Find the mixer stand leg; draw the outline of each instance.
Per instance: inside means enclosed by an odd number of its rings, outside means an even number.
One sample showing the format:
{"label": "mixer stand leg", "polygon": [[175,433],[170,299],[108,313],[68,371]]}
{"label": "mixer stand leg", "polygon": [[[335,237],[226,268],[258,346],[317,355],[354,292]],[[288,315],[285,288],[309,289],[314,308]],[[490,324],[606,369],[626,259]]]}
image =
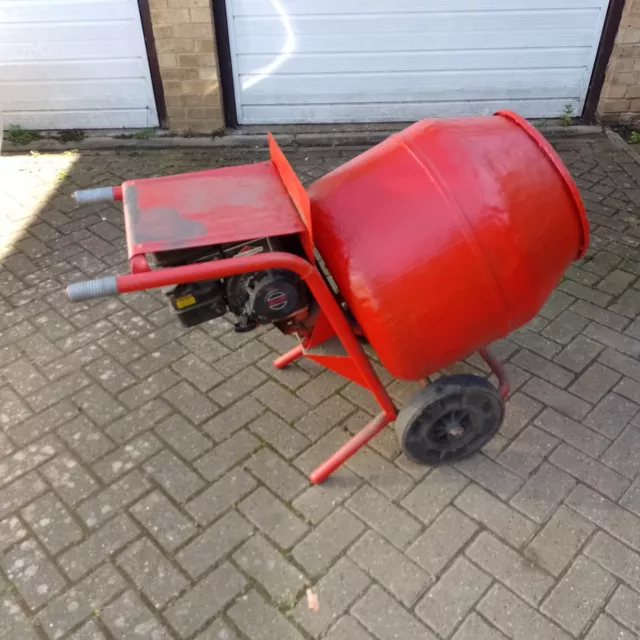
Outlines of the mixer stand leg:
{"label": "mixer stand leg", "polygon": [[300,344],[290,350],[281,356],[274,360],[273,365],[276,369],[282,369],[303,356],[303,348],[301,344]]}

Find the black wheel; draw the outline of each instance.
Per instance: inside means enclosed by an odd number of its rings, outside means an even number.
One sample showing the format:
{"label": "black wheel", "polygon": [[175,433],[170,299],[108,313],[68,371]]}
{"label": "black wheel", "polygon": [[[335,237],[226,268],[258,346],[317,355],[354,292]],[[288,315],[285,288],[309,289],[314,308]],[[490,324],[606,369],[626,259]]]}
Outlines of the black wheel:
{"label": "black wheel", "polygon": [[495,388],[485,378],[468,374],[441,377],[415,394],[407,406],[401,410],[395,424],[395,430],[405,455],[416,462],[431,465],[441,465],[461,460],[473,454],[486,444],[500,428],[504,415],[504,402]]}

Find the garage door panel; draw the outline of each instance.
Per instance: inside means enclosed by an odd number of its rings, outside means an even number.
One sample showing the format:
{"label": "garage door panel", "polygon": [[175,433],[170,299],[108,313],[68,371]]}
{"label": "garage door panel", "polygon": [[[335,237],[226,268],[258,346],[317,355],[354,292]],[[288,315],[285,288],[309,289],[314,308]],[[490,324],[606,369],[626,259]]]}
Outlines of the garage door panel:
{"label": "garage door panel", "polygon": [[[268,16],[282,14],[289,16],[302,16],[336,14],[355,14],[360,15],[382,13],[400,13],[411,12],[420,13],[486,11],[499,11],[505,9],[505,0],[435,0],[396,0],[392,2],[385,0],[370,0],[366,2],[359,0],[324,0],[320,3],[316,0],[234,0],[232,9],[235,16]],[[602,5],[601,0],[517,0],[515,11],[531,10],[544,11],[555,11],[565,9],[576,9],[595,8],[599,10]]]}
{"label": "garage door panel", "polygon": [[279,54],[285,49],[301,53],[437,50],[561,47],[569,42],[574,46],[588,46],[592,44],[599,12],[591,10],[542,14],[533,21],[529,13],[488,12],[426,15],[384,15],[348,17],[324,16],[296,17],[285,23],[277,18],[236,18],[235,23],[236,54],[270,53]]}
{"label": "garage door panel", "polygon": [[4,99],[12,111],[31,110],[42,102],[42,96],[46,95],[47,107],[54,110],[66,109],[70,110],[110,108],[143,108],[147,106],[143,91],[144,85],[144,79],[119,79],[106,81],[102,80],[75,82],[65,81],[36,81],[32,82],[2,83],[0,87]]}
{"label": "garage door panel", "polygon": [[144,126],[157,126],[158,119],[137,0],[0,0],[0,108],[3,112],[5,125],[17,125],[33,128],[66,128]]}
{"label": "garage door panel", "polygon": [[[8,43],[0,42],[0,66],[4,67],[4,64],[25,61],[25,65],[31,61],[86,60],[93,60],[126,58],[131,59],[132,52],[130,40],[119,40],[80,41],[70,42]],[[4,72],[0,68],[0,75]]]}
{"label": "garage door panel", "polygon": [[101,41],[106,42],[118,40],[130,42],[139,36],[138,29],[129,21],[109,21],[105,22],[83,23],[69,22],[61,24],[57,23],[7,24],[0,25],[0,34],[2,43],[27,43],[33,46],[36,54],[41,43],[50,43],[76,41],[93,42]]}
{"label": "garage door panel", "polygon": [[393,96],[398,103],[409,102],[435,102],[451,100],[468,101],[478,101],[496,98],[510,99],[557,98],[566,95],[577,95],[581,89],[582,73],[579,68],[569,72],[564,69],[519,69],[508,73],[504,71],[422,72],[413,73],[337,74],[331,75],[329,83],[325,74],[299,76],[295,75],[277,75],[268,77],[242,91],[243,104],[270,104],[276,94],[280,101],[290,104],[302,104],[310,102],[315,104],[381,102],[382,96]]}
{"label": "garage door panel", "polygon": [[268,121],[274,124],[285,124],[289,123],[306,124],[317,122],[330,123],[353,122],[411,122],[424,118],[426,113],[431,117],[451,117],[481,115],[490,115],[501,109],[512,109],[527,118],[544,118],[551,114],[559,114],[568,103],[576,109],[579,105],[578,100],[551,99],[522,101],[514,100],[494,100],[479,102],[399,103],[351,104],[333,105],[329,104],[279,105],[248,105],[244,108],[245,124],[260,124]]}
{"label": "garage door panel", "polygon": [[95,1],[79,0],[73,1],[57,0],[28,0],[14,1],[0,0],[0,23],[58,22],[67,15],[72,15],[75,21],[89,21],[128,20],[132,17],[131,4],[125,0],[109,0]]}
{"label": "garage door panel", "polygon": [[57,83],[67,80],[90,80],[105,79],[110,81],[129,78],[133,73],[144,78],[144,63],[139,59],[130,59],[114,59],[103,65],[96,65],[94,60],[80,61],[75,60],[65,61],[39,61],[27,63],[4,64],[2,75],[3,79],[0,83],[0,92],[6,83],[16,81],[35,81],[39,80],[46,81],[54,77]]}
{"label": "garage door panel", "polygon": [[58,111],[54,110],[21,112],[8,111],[3,114],[6,121],[13,121],[19,117],[21,126],[30,129],[43,129],[60,130],[68,127],[70,118],[74,123],[75,127],[79,129],[105,129],[125,127],[130,128],[145,128],[154,126],[152,117],[147,108],[135,109],[131,108],[123,109],[107,109],[101,108],[93,111],[85,109],[75,111],[66,109]]}
{"label": "garage door panel", "polygon": [[[423,51],[354,53],[348,56],[341,53],[331,54],[310,53],[304,54],[292,52],[277,69],[277,74],[352,73],[369,72],[373,69],[380,72],[466,70],[539,68],[586,67],[589,63],[592,48],[584,46],[547,49],[509,49],[491,50],[475,49],[471,55],[468,50],[446,51]],[[237,69],[241,77],[259,74],[275,60],[273,54],[250,54],[237,56]]]}

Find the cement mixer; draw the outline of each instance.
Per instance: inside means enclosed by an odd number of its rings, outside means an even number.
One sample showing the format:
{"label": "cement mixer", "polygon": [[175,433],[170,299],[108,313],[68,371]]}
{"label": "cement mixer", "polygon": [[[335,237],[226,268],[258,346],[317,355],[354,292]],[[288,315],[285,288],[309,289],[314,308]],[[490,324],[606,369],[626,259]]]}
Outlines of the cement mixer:
{"label": "cement mixer", "polygon": [[[232,313],[236,331],[245,332],[267,324],[297,338],[297,345],[273,363],[277,369],[305,357],[370,390],[381,409],[380,414],[309,475],[312,483],[320,483],[384,427],[393,423],[404,455],[421,464],[436,465],[460,461],[481,449],[500,428],[510,385],[503,365],[488,346],[529,321],[540,309],[570,263],[584,255],[589,241],[588,221],[576,185],[552,147],[524,118],[504,110],[492,116],[421,121],[389,138],[304,189],[272,136],[268,138],[270,161],[172,176],[128,181],[122,185],[75,192],[77,202],[123,200],[130,273],[71,284],[66,291],[71,302],[161,287],[180,322],[189,327]],[[422,387],[401,410],[396,407],[362,347],[367,342],[383,366],[396,378],[422,382]],[[477,351],[497,377],[497,389],[486,378],[470,374],[428,377]]]}

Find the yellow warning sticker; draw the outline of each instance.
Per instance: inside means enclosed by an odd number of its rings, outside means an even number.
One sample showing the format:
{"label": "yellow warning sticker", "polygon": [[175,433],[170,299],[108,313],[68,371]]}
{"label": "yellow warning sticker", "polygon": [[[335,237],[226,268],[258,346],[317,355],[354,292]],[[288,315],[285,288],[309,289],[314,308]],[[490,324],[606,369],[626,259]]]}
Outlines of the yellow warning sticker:
{"label": "yellow warning sticker", "polygon": [[175,300],[176,308],[181,309],[190,306],[196,303],[196,300],[194,296],[190,294],[179,297]]}

